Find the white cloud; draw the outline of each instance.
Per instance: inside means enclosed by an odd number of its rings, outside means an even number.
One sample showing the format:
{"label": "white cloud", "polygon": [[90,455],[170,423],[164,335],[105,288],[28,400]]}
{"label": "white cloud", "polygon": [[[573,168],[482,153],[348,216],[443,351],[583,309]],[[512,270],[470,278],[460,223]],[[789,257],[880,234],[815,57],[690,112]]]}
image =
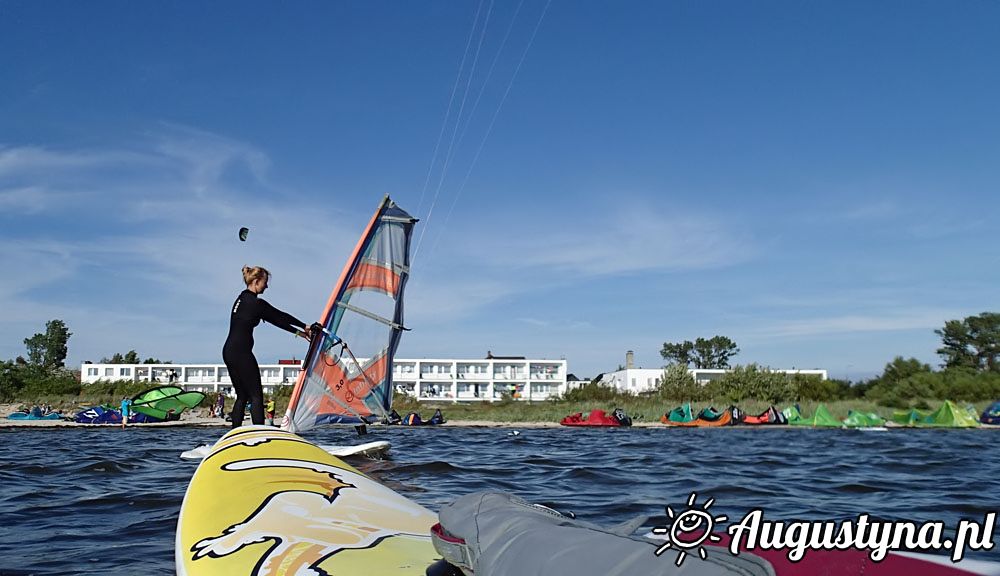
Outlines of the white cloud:
{"label": "white cloud", "polygon": [[[756,251],[754,242],[732,228],[725,220],[678,212],[667,214],[662,211],[610,208],[565,216],[572,226],[493,214],[489,219],[478,215],[470,221],[453,221],[448,231],[430,229],[429,236],[447,237],[444,242],[428,237],[414,264],[414,276],[407,299],[408,318],[439,324],[473,321],[475,313],[501,301],[528,298],[539,294],[567,290],[580,291],[580,281],[620,276],[724,267],[752,258]],[[555,328],[568,325],[565,320],[537,317],[522,321]]]}
{"label": "white cloud", "polygon": [[514,283],[491,278],[479,278],[458,274],[447,273],[437,269],[424,271],[416,271],[406,289],[405,300],[406,324],[449,325],[469,317],[475,312],[505,298],[518,294],[520,288]]}
{"label": "white cloud", "polygon": [[[55,151],[37,147],[0,149],[0,204],[32,209],[30,225],[0,229],[0,258],[9,272],[0,276],[0,356],[9,357],[23,353],[22,338],[43,329],[45,322],[56,317],[66,320],[75,336],[71,342],[71,360],[90,358],[137,346],[142,354],[215,362],[228,324],[227,306],[242,287],[240,268],[245,264],[266,266],[274,276],[269,295],[276,305],[304,319],[320,310],[364,221],[314,203],[303,194],[278,192],[266,182],[268,157],[254,147],[195,130],[170,127],[136,150]],[[253,229],[246,243],[237,240],[237,230],[244,225]],[[93,223],[85,234],[76,232],[81,221]],[[230,181],[233,170],[241,170],[238,184]],[[260,340],[266,348],[272,336],[265,333]],[[273,344],[284,350],[288,342],[274,340]],[[323,226],[303,226],[306,218]],[[64,202],[48,202],[58,194]],[[31,187],[16,184],[30,180]]]}
{"label": "white cloud", "polygon": [[10,179],[24,176],[55,177],[61,174],[74,173],[104,167],[144,164],[156,159],[150,155],[123,150],[60,151],[36,146],[24,146],[22,147],[0,147],[0,178]]}
{"label": "white cloud", "polygon": [[877,332],[890,332],[916,330],[933,330],[941,327],[948,318],[963,317],[961,312],[954,310],[916,308],[912,309],[892,311],[878,314],[852,314],[803,319],[777,321],[746,330],[748,334],[758,339],[775,338],[791,338]]}
{"label": "white cloud", "polygon": [[[643,211],[612,208],[601,212],[601,219],[590,216],[577,219],[572,227],[551,226],[544,222],[532,222],[530,226],[506,227],[479,232],[491,238],[475,245],[475,254],[484,255],[499,267],[514,269],[534,269],[535,273],[550,277],[566,275],[593,277],[658,270],[699,269],[721,267],[744,261],[753,255],[752,242],[733,231],[725,221],[692,214],[668,213],[651,208]],[[468,256],[472,256],[472,250],[465,250]]]}
{"label": "white cloud", "polygon": [[59,200],[59,195],[51,193],[43,188],[34,186],[27,186],[0,190],[0,212],[7,213],[35,214],[43,211],[55,201]]}
{"label": "white cloud", "polygon": [[184,172],[187,179],[187,188],[199,199],[223,183],[224,172],[236,163],[247,169],[253,179],[260,183],[265,183],[271,162],[265,153],[247,144],[215,134],[187,127],[167,125],[169,137],[160,139],[156,147],[157,152],[187,168]]}
{"label": "white cloud", "polygon": [[[29,241],[13,238],[4,238],[0,245],[0,260],[6,270],[0,276],[0,298],[7,299],[23,294],[32,289],[70,276],[75,268],[69,247],[63,243],[47,241]],[[17,312],[16,307],[4,306],[6,317]]]}
{"label": "white cloud", "polygon": [[883,199],[881,200],[867,201],[848,208],[843,212],[842,217],[848,220],[857,221],[867,221],[886,220],[896,218],[902,215],[903,210],[895,200]]}

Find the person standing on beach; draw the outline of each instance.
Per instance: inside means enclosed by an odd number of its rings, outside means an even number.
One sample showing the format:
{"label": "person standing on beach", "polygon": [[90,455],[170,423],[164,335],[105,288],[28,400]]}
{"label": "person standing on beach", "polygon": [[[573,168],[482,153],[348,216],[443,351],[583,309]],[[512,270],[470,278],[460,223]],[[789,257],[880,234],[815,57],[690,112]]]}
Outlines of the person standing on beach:
{"label": "person standing on beach", "polygon": [[220,418],[224,418],[225,399],[224,395],[221,391],[217,396],[216,407],[216,416]]}
{"label": "person standing on beach", "polygon": [[242,425],[246,406],[250,403],[252,423],[259,425],[264,425],[264,408],[260,369],[253,352],[253,329],[263,320],[296,335],[302,335],[307,339],[311,338],[311,329],[302,321],[272,306],[259,296],[268,286],[270,274],[265,268],[244,266],[242,272],[247,289],[240,293],[232,306],[230,328],[223,350],[223,359],[226,365],[237,396],[231,415],[232,427],[236,428]]}
{"label": "person standing on beach", "polygon": [[122,428],[124,430],[128,422],[130,414],[131,401],[128,397],[123,397],[121,404]]}
{"label": "person standing on beach", "polygon": [[267,425],[273,426],[274,417],[275,413],[275,403],[273,398],[268,400],[265,410],[267,422]]}

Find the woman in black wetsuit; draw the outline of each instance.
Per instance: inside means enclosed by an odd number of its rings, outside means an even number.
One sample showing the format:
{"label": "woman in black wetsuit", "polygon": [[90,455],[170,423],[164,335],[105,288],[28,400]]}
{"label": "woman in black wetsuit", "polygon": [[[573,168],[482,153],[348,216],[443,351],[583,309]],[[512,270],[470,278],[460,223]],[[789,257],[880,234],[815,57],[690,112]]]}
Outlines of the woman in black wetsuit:
{"label": "woman in black wetsuit", "polygon": [[265,268],[244,266],[243,275],[247,288],[237,298],[232,308],[229,333],[223,349],[223,359],[226,365],[237,396],[232,413],[232,428],[242,426],[247,401],[251,402],[251,416],[253,424],[264,424],[264,405],[259,366],[253,352],[253,329],[263,320],[294,334],[310,337],[310,329],[305,323],[286,313],[275,308],[259,296],[268,286],[270,274]]}

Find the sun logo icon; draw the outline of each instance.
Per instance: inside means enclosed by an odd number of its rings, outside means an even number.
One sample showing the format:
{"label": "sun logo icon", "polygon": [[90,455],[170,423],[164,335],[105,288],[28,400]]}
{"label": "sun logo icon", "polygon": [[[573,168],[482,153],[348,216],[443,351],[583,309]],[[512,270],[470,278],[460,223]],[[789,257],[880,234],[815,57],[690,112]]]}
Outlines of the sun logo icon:
{"label": "sun logo icon", "polygon": [[666,506],[666,512],[672,523],[669,527],[654,527],[652,533],[660,535],[666,535],[668,541],[654,551],[658,557],[671,548],[679,549],[675,564],[680,567],[689,552],[698,549],[698,555],[703,559],[707,559],[707,554],[702,545],[705,541],[718,542],[722,539],[712,533],[716,523],[728,521],[728,517],[724,515],[714,517],[707,511],[714,502],[713,498],[708,499],[700,509],[694,506],[698,494],[692,492],[687,502],[687,509],[676,515],[671,506]]}

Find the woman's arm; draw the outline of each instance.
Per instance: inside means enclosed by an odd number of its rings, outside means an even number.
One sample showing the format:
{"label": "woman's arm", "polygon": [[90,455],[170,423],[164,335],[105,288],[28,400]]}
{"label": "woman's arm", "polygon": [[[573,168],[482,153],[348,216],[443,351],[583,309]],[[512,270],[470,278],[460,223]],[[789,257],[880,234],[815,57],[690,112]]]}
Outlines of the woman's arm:
{"label": "woman's arm", "polygon": [[264,300],[259,298],[261,318],[275,326],[294,334],[298,333],[300,329],[305,329],[307,325],[293,316],[274,307]]}

